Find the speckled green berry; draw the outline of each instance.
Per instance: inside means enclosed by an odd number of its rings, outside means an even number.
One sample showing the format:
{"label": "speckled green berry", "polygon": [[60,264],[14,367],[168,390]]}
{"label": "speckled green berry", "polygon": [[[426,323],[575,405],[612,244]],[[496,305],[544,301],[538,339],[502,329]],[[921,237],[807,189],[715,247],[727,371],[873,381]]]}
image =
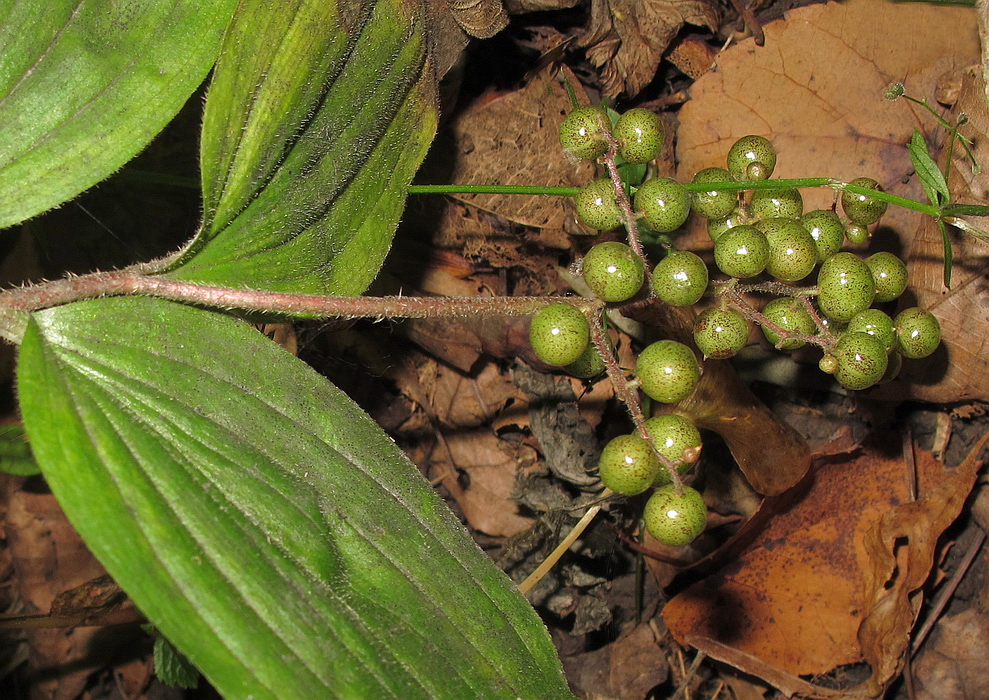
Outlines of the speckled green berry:
{"label": "speckled green berry", "polygon": [[614,131],[614,135],[619,145],[619,155],[629,163],[646,163],[656,158],[661,151],[665,138],[665,128],[657,115],[649,110],[641,108],[634,108],[621,115],[617,121]]}
{"label": "speckled green berry", "polygon": [[[732,145],[729,151],[727,159],[727,169],[736,180],[766,180],[772,173],[776,164],[776,152],[769,140],[764,137],[756,135],[749,135],[741,138]],[[761,167],[753,168],[748,167],[757,162]]]}
{"label": "speckled green berry", "polygon": [[650,534],[659,541],[672,546],[682,546],[690,543],[705,530],[707,517],[706,508],[703,498],[697,490],[686,485],[680,494],[672,483],[658,488],[650,497],[645,506],[643,516],[646,527]]}
{"label": "speckled green berry", "polygon": [[751,196],[750,209],[753,215],[759,218],[788,217],[797,218],[803,214],[803,201],[799,190],[792,188],[776,188],[772,189],[762,189],[753,191]]}
{"label": "speckled green berry", "polygon": [[687,346],[673,340],[662,340],[649,345],[640,354],[637,361],[636,372],[642,390],[653,399],[665,403],[674,403],[689,396],[696,387],[700,377],[700,365],[693,351]]}
{"label": "speckled green berry", "polygon": [[805,213],[800,217],[800,221],[811,235],[817,245],[819,262],[839,251],[844,241],[845,235],[845,230],[838,216],[832,210],[818,209]]}
{"label": "speckled green berry", "polygon": [[898,256],[884,251],[868,256],[865,261],[873,275],[876,287],[875,302],[887,302],[899,298],[905,289],[908,281],[908,272],[905,264]]}
{"label": "speckled green berry", "polygon": [[739,311],[730,307],[723,308],[711,307],[703,311],[695,318],[693,335],[695,344],[705,358],[726,359],[734,356],[745,346],[749,333],[749,323]]}
{"label": "speckled green berry", "polygon": [[[702,442],[700,433],[693,423],[685,417],[675,414],[666,414],[651,418],[645,422],[645,427],[653,439],[657,451],[664,457],[675,465],[678,473],[683,474],[691,468],[698,458]],[[671,482],[669,471],[662,466],[654,482],[654,486],[660,486]]]}
{"label": "speckled green berry", "polygon": [[867,227],[864,225],[849,221],[844,224],[846,238],[850,243],[858,245],[865,244],[869,239],[871,235]]}
{"label": "speckled green berry", "polygon": [[643,492],[651,486],[663,468],[652,448],[644,438],[636,435],[621,435],[609,441],[603,450],[599,460],[599,475],[604,485],[617,493],[627,495],[636,495]]}
{"label": "speckled green berry", "polygon": [[[729,216],[736,208],[738,204],[738,196],[736,191],[725,191],[711,190],[691,193],[691,205],[694,211],[708,219],[716,219]],[[731,175],[725,168],[711,167],[700,171],[693,177],[693,182],[708,182],[713,183],[734,181]]]}
{"label": "speckled green berry", "polygon": [[680,183],[670,178],[658,177],[647,180],[639,187],[634,196],[634,210],[639,213],[650,228],[659,233],[669,233],[683,225],[689,213],[690,205],[689,193]]}
{"label": "speckled green berry", "polygon": [[563,150],[574,158],[594,160],[605,154],[608,148],[607,135],[610,128],[610,121],[606,113],[598,107],[584,106],[573,110],[562,121],[559,128],[559,138]]}
{"label": "speckled green berry", "polygon": [[897,337],[896,350],[906,358],[917,359],[927,357],[936,350],[941,340],[941,332],[940,325],[936,317],[928,311],[917,307],[913,307],[901,311],[895,318],[894,323]]}
{"label": "speckled green berry", "polygon": [[578,360],[588,345],[590,334],[589,324],[585,315],[578,308],[563,302],[548,305],[532,316],[529,335],[531,347],[539,359],[549,365],[562,367]]}
{"label": "speckled green berry", "polygon": [[866,333],[856,332],[844,332],[832,354],[837,360],[837,371],[833,374],[841,385],[850,390],[863,390],[876,384],[883,376],[886,370],[888,361],[886,350],[878,339]]}
{"label": "speckled green berry", "polygon": [[604,372],[606,368],[604,360],[592,342],[589,342],[584,351],[578,359],[573,362],[566,364],[563,368],[565,372],[574,377],[585,379],[589,379],[600,376]]}
{"label": "speckled green berry", "polygon": [[644,265],[641,258],[624,243],[612,241],[598,244],[592,247],[584,257],[582,265],[582,275],[589,288],[604,302],[619,302],[627,300],[636,294],[642,286],[644,279]]}
{"label": "speckled green berry", "polygon": [[723,273],[736,278],[746,278],[758,275],[765,269],[769,256],[769,244],[764,234],[752,225],[739,225],[728,230],[715,241],[714,251],[715,263]]}
{"label": "speckled green berry", "polygon": [[653,272],[651,286],[659,299],[672,306],[685,306],[694,304],[702,297],[708,285],[709,279],[708,269],[700,257],[689,251],[671,250],[656,266]]}
{"label": "speckled green berry", "polygon": [[708,234],[713,241],[717,241],[724,233],[732,228],[742,225],[749,220],[739,210],[735,210],[728,216],[716,219],[709,219],[707,227]]}
{"label": "speckled green berry", "polygon": [[574,199],[575,209],[578,219],[587,226],[600,230],[610,230],[620,225],[622,221],[622,214],[618,204],[613,183],[609,178],[602,178],[593,181],[579,190]]}
{"label": "speckled green berry", "polygon": [[[854,193],[843,189],[841,196],[842,207],[845,213],[852,222],[863,226],[867,226],[876,223],[880,219],[887,209],[887,203],[865,194]],[[866,177],[861,177],[853,180],[847,184],[881,192],[885,191],[876,180]]]}
{"label": "speckled green berry", "polygon": [[[816,326],[813,318],[809,313],[801,300],[791,297],[778,297],[768,302],[762,310],[762,314],[770,321],[785,330],[808,336],[815,334]],[[804,346],[806,341],[796,338],[789,338],[780,343],[780,335],[766,326],[762,326],[764,336],[779,350],[793,350]]]}
{"label": "speckled green berry", "polygon": [[868,308],[872,304],[875,294],[875,283],[868,265],[855,254],[848,252],[839,252],[829,257],[822,263],[818,276],[818,306],[822,312],[833,321],[846,322],[859,312]]}
{"label": "speckled green berry", "polygon": [[787,281],[799,281],[812,272],[817,263],[817,247],[809,232],[795,219],[777,217],[759,221],[755,225],[766,237],[769,244],[769,255],[767,260],[766,271],[778,280]]}
{"label": "speckled green berry", "polygon": [[883,346],[887,353],[891,351],[896,340],[896,335],[893,320],[885,313],[878,309],[868,308],[857,313],[849,320],[844,332],[848,333],[855,332],[863,332],[874,336]]}

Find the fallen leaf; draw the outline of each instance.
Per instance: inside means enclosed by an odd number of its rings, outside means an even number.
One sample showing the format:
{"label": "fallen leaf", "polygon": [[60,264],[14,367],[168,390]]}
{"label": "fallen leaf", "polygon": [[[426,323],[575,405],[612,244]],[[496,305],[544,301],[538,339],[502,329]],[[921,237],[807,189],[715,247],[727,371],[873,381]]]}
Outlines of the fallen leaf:
{"label": "fallen leaf", "polygon": [[[915,459],[919,499],[909,503],[908,473],[901,459],[886,457],[881,449],[868,447],[852,458],[818,457],[809,476],[793,489],[765,500],[762,507],[727,546],[728,565],[680,593],[664,608],[663,616],[674,637],[769,682],[785,692],[830,698],[835,693],[800,680],[802,674],[823,674],[838,666],[868,660],[874,673],[866,685],[843,691],[851,696],[878,696],[899,670],[921,596],[915,594],[930,573],[938,537],[958,514],[982,464],[976,458],[989,435],[985,437],[958,468],[947,469],[928,452],[918,451]],[[906,540],[897,550],[896,542]]]}
{"label": "fallen leaf", "polygon": [[609,644],[599,649],[563,659],[565,667],[569,669],[568,675],[585,697],[597,700],[643,700],[652,689],[666,681],[669,675],[669,668],[653,629],[647,624],[641,624]]}
{"label": "fallen leaf", "polygon": [[915,700],[973,700],[984,697],[986,681],[989,676],[989,617],[975,606],[965,611],[939,621],[935,635],[911,666],[915,679]]}
{"label": "fallen leaf", "polygon": [[[922,109],[903,100],[891,102],[882,97],[891,82],[903,81],[909,93],[921,97],[932,95],[941,75],[979,61],[979,45],[973,8],[916,3],[891,3],[884,0],[851,0],[806,6],[787,12],[785,20],[765,25],[766,45],[759,48],[750,37],[719,55],[716,68],[699,78],[691,88],[692,99],[681,108],[677,150],[681,179],[689,179],[702,168],[723,165],[729,148],[741,135],[758,134],[771,139],[779,155],[774,177],[836,177],[847,181],[860,176],[874,177],[890,192],[922,200],[923,190],[911,175],[913,170],[905,145],[915,127],[933,132],[936,122]],[[881,226],[909,236],[917,228],[918,213],[891,206]],[[803,191],[806,209],[832,206],[833,193],[828,187]],[[694,217],[687,247],[697,248],[713,246],[699,217]]]}
{"label": "fallen leaf", "polygon": [[592,0],[590,19],[584,35],[580,41],[592,63],[600,68],[606,95],[615,96],[621,93],[636,94],[652,80],[663,54],[685,23],[716,30],[720,21],[720,12],[716,3],[699,0]]}

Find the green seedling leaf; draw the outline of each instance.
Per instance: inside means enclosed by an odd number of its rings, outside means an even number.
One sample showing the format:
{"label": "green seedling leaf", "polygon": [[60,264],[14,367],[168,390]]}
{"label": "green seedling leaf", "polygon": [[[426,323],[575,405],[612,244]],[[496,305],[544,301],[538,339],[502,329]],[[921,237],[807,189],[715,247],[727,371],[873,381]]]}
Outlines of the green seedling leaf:
{"label": "green seedling leaf", "polygon": [[406,189],[434,136],[437,116],[434,78],[430,69],[421,8],[416,0],[369,0],[347,3],[301,0],[273,5],[266,0],[246,0],[239,8],[225,42],[207,100],[201,154],[205,220],[200,233],[172,266],[171,277],[206,283],[304,293],[354,295],[362,293],[375,276],[386,253],[404,205]]}
{"label": "green seedling leaf", "polygon": [[228,698],[278,699],[351,698],[451,699],[478,698],[570,698],[555,651],[539,618],[509,581],[477,547],[407,458],[368,416],[320,375],[246,324],[216,313],[148,298],[106,298],[62,306],[32,315],[20,352],[18,378],[22,413],[35,453],[54,494],[97,557],[152,622]]}
{"label": "green seedling leaf", "polygon": [[40,470],[33,456],[23,425],[15,424],[0,425],[0,472],[21,476],[28,476],[39,474]]}
{"label": "green seedling leaf", "polygon": [[175,648],[168,639],[159,634],[154,640],[153,655],[155,674],[162,683],[174,687],[188,689],[193,689],[197,687],[200,673],[179,650]]}
{"label": "green seedling leaf", "polygon": [[954,204],[944,208],[942,212],[943,216],[956,216],[960,215],[977,216],[989,216],[989,206],[978,205]]}
{"label": "green seedling leaf", "polygon": [[110,175],[139,152],[174,116],[206,76],[217,56],[223,35],[237,0],[132,0],[123,3],[83,2],[76,0],[27,0],[7,3],[0,15],[0,154],[0,228],[7,227],[61,204]]}
{"label": "green seedling leaf", "polygon": [[927,143],[922,134],[915,129],[908,147],[911,161],[930,202],[936,206],[942,206],[950,202],[950,195],[946,181],[943,174],[930,155]]}

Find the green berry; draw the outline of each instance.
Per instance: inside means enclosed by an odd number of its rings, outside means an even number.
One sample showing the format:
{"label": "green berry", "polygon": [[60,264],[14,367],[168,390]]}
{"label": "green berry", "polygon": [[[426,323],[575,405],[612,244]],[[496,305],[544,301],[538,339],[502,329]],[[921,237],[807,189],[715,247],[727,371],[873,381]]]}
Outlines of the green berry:
{"label": "green berry", "polygon": [[649,488],[664,469],[649,443],[643,438],[636,435],[621,435],[611,440],[604,448],[599,460],[599,475],[604,485],[617,493],[628,495],[637,495]]}
{"label": "green berry", "polygon": [[819,262],[839,251],[845,237],[845,230],[838,216],[832,210],[818,209],[804,214],[800,217],[800,221],[811,235],[817,245]]}
{"label": "green berry", "polygon": [[643,218],[648,226],[658,233],[669,233],[683,225],[689,213],[690,197],[686,189],[679,183],[671,178],[650,178],[639,187],[634,197],[634,208]]}
{"label": "green berry", "polygon": [[[651,418],[645,422],[645,428],[652,437],[658,452],[675,465],[678,473],[683,474],[691,468],[698,458],[702,442],[699,431],[691,421],[684,417],[676,414],[666,414]],[[671,482],[669,471],[662,465],[653,485],[660,486]]]}
{"label": "green berry", "polygon": [[849,252],[839,252],[829,257],[822,263],[818,276],[818,305],[821,311],[833,321],[846,322],[859,312],[868,308],[872,304],[875,294],[875,283],[868,265],[854,254]]}
{"label": "green berry", "polygon": [[839,363],[838,359],[833,353],[825,353],[819,362],[819,369],[826,374],[835,374],[839,367]]}
{"label": "green berry", "polygon": [[589,342],[584,351],[578,359],[564,366],[564,371],[574,377],[585,379],[590,379],[601,375],[606,369],[605,363],[603,359],[593,343]]}
{"label": "green berry", "polygon": [[875,302],[887,302],[898,298],[906,288],[908,275],[906,266],[902,260],[891,253],[885,252],[877,252],[864,260],[872,272],[876,287]]}
{"label": "green berry", "polygon": [[607,178],[600,178],[581,188],[574,199],[576,213],[581,222],[592,228],[600,230],[610,230],[620,225],[622,221],[622,213],[619,207],[612,181]]}
{"label": "green berry", "polygon": [[785,217],[794,218],[800,217],[803,212],[803,201],[799,190],[792,188],[775,188],[775,189],[754,190],[751,197],[750,208],[751,212],[759,218]]}
{"label": "green berry", "polygon": [[705,358],[726,359],[734,356],[743,348],[747,341],[749,333],[749,324],[743,315],[734,308],[721,308],[713,307],[705,310],[696,317],[694,324],[694,342]]}
{"label": "green berry", "polygon": [[589,288],[604,302],[619,302],[627,300],[636,294],[642,286],[644,279],[644,265],[641,258],[626,244],[619,242],[605,242],[593,246],[585,256],[582,265],[582,275]]}
{"label": "green berry", "polygon": [[655,267],[652,277],[652,289],[661,300],[673,306],[687,306],[696,303],[702,297],[708,286],[709,276],[708,270],[702,259],[693,252],[672,250]]}
{"label": "green berry", "polygon": [[[727,159],[728,170],[735,180],[741,181],[748,180],[766,180],[772,173],[776,164],[776,153],[771,143],[764,137],[756,135],[749,135],[741,138],[731,146]],[[756,167],[749,168],[754,164],[760,164]]]}
{"label": "green berry", "polygon": [[765,269],[769,256],[769,244],[764,234],[752,225],[738,225],[728,230],[715,241],[714,252],[716,265],[723,273],[736,278],[746,278],[758,275]]}
{"label": "green berry", "polygon": [[809,232],[795,219],[777,217],[759,221],[754,225],[766,236],[769,246],[769,254],[766,267],[767,272],[778,280],[787,281],[796,281],[804,278],[813,270],[817,263],[817,247]]}
{"label": "green berry", "polygon": [[913,307],[901,311],[894,320],[897,338],[897,350],[905,357],[913,359],[920,359],[928,356],[936,350],[941,340],[941,332],[940,325],[936,317],[928,311],[917,307]]}
{"label": "green berry", "polygon": [[858,245],[866,243],[869,239],[871,234],[865,225],[860,224],[849,221],[844,224],[845,236],[850,243]]}
{"label": "green berry", "polygon": [[[886,211],[887,203],[876,199],[868,195],[853,193],[847,190],[843,190],[841,196],[842,207],[845,213],[852,222],[863,226],[867,226],[876,223]],[[883,189],[875,179],[864,177],[853,179],[849,184],[851,185],[883,192]]]}
{"label": "green berry", "polygon": [[744,224],[747,219],[740,211],[736,210],[727,216],[717,219],[709,219],[707,228],[709,236],[713,241],[717,241],[725,232],[733,228]]}
{"label": "green berry", "polygon": [[633,108],[620,116],[615,126],[614,135],[619,145],[619,155],[629,163],[646,163],[656,158],[661,151],[665,138],[665,130],[660,118],[654,113],[644,108]]}
{"label": "green berry", "polygon": [[878,309],[869,308],[855,314],[849,321],[845,333],[861,332],[873,335],[883,346],[888,353],[893,348],[896,337],[893,320],[885,313]]}
{"label": "green berry", "polygon": [[[691,205],[695,212],[709,219],[715,219],[727,217],[735,210],[738,204],[738,196],[736,191],[713,191],[695,192],[691,194]],[[725,168],[711,167],[700,171],[693,177],[693,182],[733,182],[731,175]]]}
{"label": "green berry", "polygon": [[559,137],[561,145],[564,151],[575,158],[594,160],[605,154],[608,148],[607,136],[610,125],[610,121],[606,113],[598,107],[584,106],[573,110],[562,121],[559,128]]}
{"label": "green berry", "polygon": [[543,308],[533,316],[530,326],[530,343],[537,357],[548,365],[563,366],[577,361],[586,349],[590,338],[589,324],[585,315],[578,308],[566,303],[554,303]]}
{"label": "green berry", "polygon": [[[792,297],[778,297],[768,302],[762,310],[762,314],[768,319],[785,330],[794,332],[809,336],[814,334],[816,330],[816,325],[813,318],[800,300]],[[804,340],[793,338],[780,342],[780,335],[763,325],[762,329],[766,338],[780,350],[790,350],[797,349],[806,345]]]}
{"label": "green berry", "polygon": [[690,395],[696,387],[700,377],[700,365],[693,351],[687,346],[673,340],[662,340],[649,345],[640,354],[637,361],[636,371],[642,390],[653,399],[665,403],[674,403]]}
{"label": "green berry", "polygon": [[847,332],[842,334],[833,353],[837,361],[837,370],[834,374],[839,383],[846,388],[853,390],[861,390],[873,386],[882,378],[887,368],[888,361],[886,351],[881,342],[875,337],[866,333],[856,332]]}
{"label": "green berry", "polygon": [[668,545],[682,546],[690,543],[705,530],[707,516],[705,504],[701,495],[697,490],[687,486],[682,486],[682,493],[678,493],[676,487],[672,484],[658,488],[650,497],[645,506],[643,516],[647,530],[654,538]]}

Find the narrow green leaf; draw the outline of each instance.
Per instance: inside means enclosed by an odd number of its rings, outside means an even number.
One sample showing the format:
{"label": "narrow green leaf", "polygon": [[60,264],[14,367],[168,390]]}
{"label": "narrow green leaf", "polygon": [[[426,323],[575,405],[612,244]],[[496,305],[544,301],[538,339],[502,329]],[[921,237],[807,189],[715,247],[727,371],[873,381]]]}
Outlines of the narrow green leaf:
{"label": "narrow green leaf", "polygon": [[40,470],[33,456],[23,425],[15,424],[0,425],[0,472],[21,476],[28,476],[39,474]]}
{"label": "narrow green leaf", "polygon": [[273,6],[268,0],[246,0],[235,17],[208,96],[201,153],[205,210],[204,226],[169,276],[206,283],[323,294],[354,295],[362,293],[374,278],[387,251],[405,202],[406,190],[432,139],[436,122],[434,78],[429,66],[422,11],[416,0],[369,0],[333,4],[320,0],[294,0]]}
{"label": "narrow green leaf", "polygon": [[936,206],[941,206],[950,202],[950,194],[943,174],[930,155],[927,142],[919,131],[915,129],[908,147],[911,161],[930,202]]}
{"label": "narrow green leaf", "polygon": [[977,216],[989,216],[989,206],[981,205],[959,204],[954,204],[945,208],[941,213],[945,216],[956,216],[960,215]]}
{"label": "narrow green leaf", "polygon": [[944,221],[938,218],[937,222],[941,233],[944,254],[943,277],[943,282],[946,288],[950,288],[953,263],[953,255],[952,244]]}
{"label": "narrow green leaf", "polygon": [[93,551],[154,624],[229,698],[425,698],[571,698],[548,634],[531,607],[473,542],[409,461],[368,416],[318,374],[242,322],[207,311],[153,299],[121,298],[81,302],[34,314],[25,335],[17,371],[22,412],[35,452],[56,497]]}
{"label": "narrow green leaf", "polygon": [[236,0],[130,0],[126,2],[80,2],[76,0],[28,0],[4,3],[0,15],[0,163],[0,228],[10,226],[62,203],[107,177],[140,151],[164,127],[204,79],[217,56],[223,33],[231,18]]}

